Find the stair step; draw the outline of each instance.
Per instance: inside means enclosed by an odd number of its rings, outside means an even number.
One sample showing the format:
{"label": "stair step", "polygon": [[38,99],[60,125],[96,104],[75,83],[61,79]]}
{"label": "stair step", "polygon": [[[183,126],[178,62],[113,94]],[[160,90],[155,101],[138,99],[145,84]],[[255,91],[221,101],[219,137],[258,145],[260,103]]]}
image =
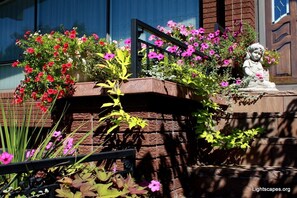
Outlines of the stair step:
{"label": "stair step", "polygon": [[297,168],[297,138],[259,138],[254,141],[251,146],[244,154],[241,158],[240,165],[249,165],[268,166],[291,167]]}
{"label": "stair step", "polygon": [[215,166],[209,165],[207,166],[200,166],[192,167],[191,172],[191,189],[193,189],[192,196],[195,197],[288,197],[297,196],[297,169],[293,167],[275,167],[270,166],[266,167],[256,166]]}

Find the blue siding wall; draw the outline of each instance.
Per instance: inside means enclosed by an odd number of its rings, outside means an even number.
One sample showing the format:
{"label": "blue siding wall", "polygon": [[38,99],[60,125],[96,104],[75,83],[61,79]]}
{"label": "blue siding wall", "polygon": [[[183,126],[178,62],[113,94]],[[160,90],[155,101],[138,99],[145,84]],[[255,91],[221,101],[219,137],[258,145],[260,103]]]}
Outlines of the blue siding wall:
{"label": "blue siding wall", "polygon": [[130,37],[130,22],[132,18],[136,18],[156,28],[158,25],[165,26],[170,19],[176,22],[180,22],[188,25],[191,24],[198,28],[199,24],[199,0],[136,0],[111,0],[111,35],[112,39],[116,40],[123,39]]}

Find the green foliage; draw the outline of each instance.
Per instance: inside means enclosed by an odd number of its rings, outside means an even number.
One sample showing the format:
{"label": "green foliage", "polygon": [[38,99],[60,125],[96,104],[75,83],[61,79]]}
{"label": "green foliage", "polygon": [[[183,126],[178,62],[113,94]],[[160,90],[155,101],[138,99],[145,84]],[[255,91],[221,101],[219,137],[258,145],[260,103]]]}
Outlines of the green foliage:
{"label": "green foliage", "polygon": [[194,113],[193,116],[197,119],[196,132],[199,137],[204,139],[214,147],[220,149],[224,149],[239,148],[244,149],[248,148],[251,142],[255,137],[263,132],[263,129],[261,128],[250,129],[245,131],[238,129],[233,129],[227,132],[222,132],[216,129],[217,124],[216,122],[218,114],[221,110],[217,104],[209,100],[203,100],[202,103],[204,108]]}
{"label": "green foliage", "polygon": [[147,197],[148,191],[143,187],[139,186],[129,174],[125,178],[117,172],[106,171],[103,166],[96,166],[92,163],[89,163],[82,166],[79,165],[73,169],[75,169],[74,174],[69,174],[58,181],[61,183],[61,188],[56,190],[57,194],[55,195],[58,197],[70,197],[68,198],[77,197],[86,197],[84,196],[93,197],[107,198],[120,197]]}
{"label": "green foliage", "polygon": [[123,51],[117,48],[114,59],[106,60],[107,64],[106,69],[109,70],[114,79],[113,81],[107,79],[105,83],[99,83],[96,85],[108,90],[107,91],[108,95],[112,100],[112,102],[104,103],[100,108],[105,108],[110,107],[112,108],[111,112],[104,116],[99,119],[99,122],[103,121],[107,119],[111,119],[113,126],[108,129],[107,133],[111,132],[120,126],[121,123],[127,123],[129,128],[129,129],[138,128],[144,128],[147,124],[145,121],[137,117],[133,116],[126,112],[125,112],[120,100],[120,97],[124,95],[120,89],[120,86],[122,82],[127,80],[130,75],[127,71],[127,66],[131,65],[130,64],[130,56],[127,51]]}
{"label": "green foliage", "polygon": [[88,36],[85,35],[78,37],[77,27],[71,30],[67,30],[63,32],[53,31],[50,33],[41,34],[39,31],[32,33],[28,31],[24,34],[24,38],[17,41],[15,44],[23,50],[23,59],[15,61],[11,66],[23,68],[25,77],[15,91],[15,103],[21,103],[25,100],[32,99],[40,102],[40,107],[42,111],[45,111],[48,104],[52,103],[54,98],[59,98],[71,96],[74,94],[74,85],[77,80],[77,73],[83,74],[87,74],[91,80],[99,80],[106,79],[108,73],[94,65],[105,61],[96,54],[98,53],[105,53],[111,50],[114,51],[116,47],[116,43],[109,43],[104,39],[100,38],[95,34]]}

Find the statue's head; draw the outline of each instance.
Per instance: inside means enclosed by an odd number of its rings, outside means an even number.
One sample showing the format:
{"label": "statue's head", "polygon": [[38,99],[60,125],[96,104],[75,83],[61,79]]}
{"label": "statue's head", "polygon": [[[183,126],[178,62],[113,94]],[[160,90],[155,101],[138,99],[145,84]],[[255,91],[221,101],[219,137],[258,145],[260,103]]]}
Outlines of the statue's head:
{"label": "statue's head", "polygon": [[250,45],[247,49],[246,59],[250,59],[254,61],[262,61],[263,56],[265,51],[265,48],[259,43],[254,43]]}

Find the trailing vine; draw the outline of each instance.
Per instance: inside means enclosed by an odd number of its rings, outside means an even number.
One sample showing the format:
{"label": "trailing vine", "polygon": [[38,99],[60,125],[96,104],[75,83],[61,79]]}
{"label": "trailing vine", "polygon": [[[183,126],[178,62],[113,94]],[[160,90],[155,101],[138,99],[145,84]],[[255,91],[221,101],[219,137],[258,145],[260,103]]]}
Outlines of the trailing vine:
{"label": "trailing vine", "polygon": [[[128,80],[128,77],[132,74],[129,74],[127,68],[130,64],[130,54],[123,50],[117,48],[115,55],[113,59],[106,59],[107,65],[97,65],[106,68],[113,77],[113,80],[108,80],[104,83],[99,83],[96,85],[108,90],[106,91],[113,102],[108,102],[103,104],[100,108],[106,108],[110,107],[113,109],[108,114],[100,118],[99,122],[103,121],[107,119],[110,119],[113,125],[108,129],[107,133],[111,132],[120,126],[121,123],[127,123],[129,128],[129,129],[138,128],[143,128],[148,124],[143,120],[135,116],[131,116],[129,113],[125,112],[120,99],[124,94],[120,89],[120,87],[123,82]],[[103,54],[98,54],[103,57]]]}

